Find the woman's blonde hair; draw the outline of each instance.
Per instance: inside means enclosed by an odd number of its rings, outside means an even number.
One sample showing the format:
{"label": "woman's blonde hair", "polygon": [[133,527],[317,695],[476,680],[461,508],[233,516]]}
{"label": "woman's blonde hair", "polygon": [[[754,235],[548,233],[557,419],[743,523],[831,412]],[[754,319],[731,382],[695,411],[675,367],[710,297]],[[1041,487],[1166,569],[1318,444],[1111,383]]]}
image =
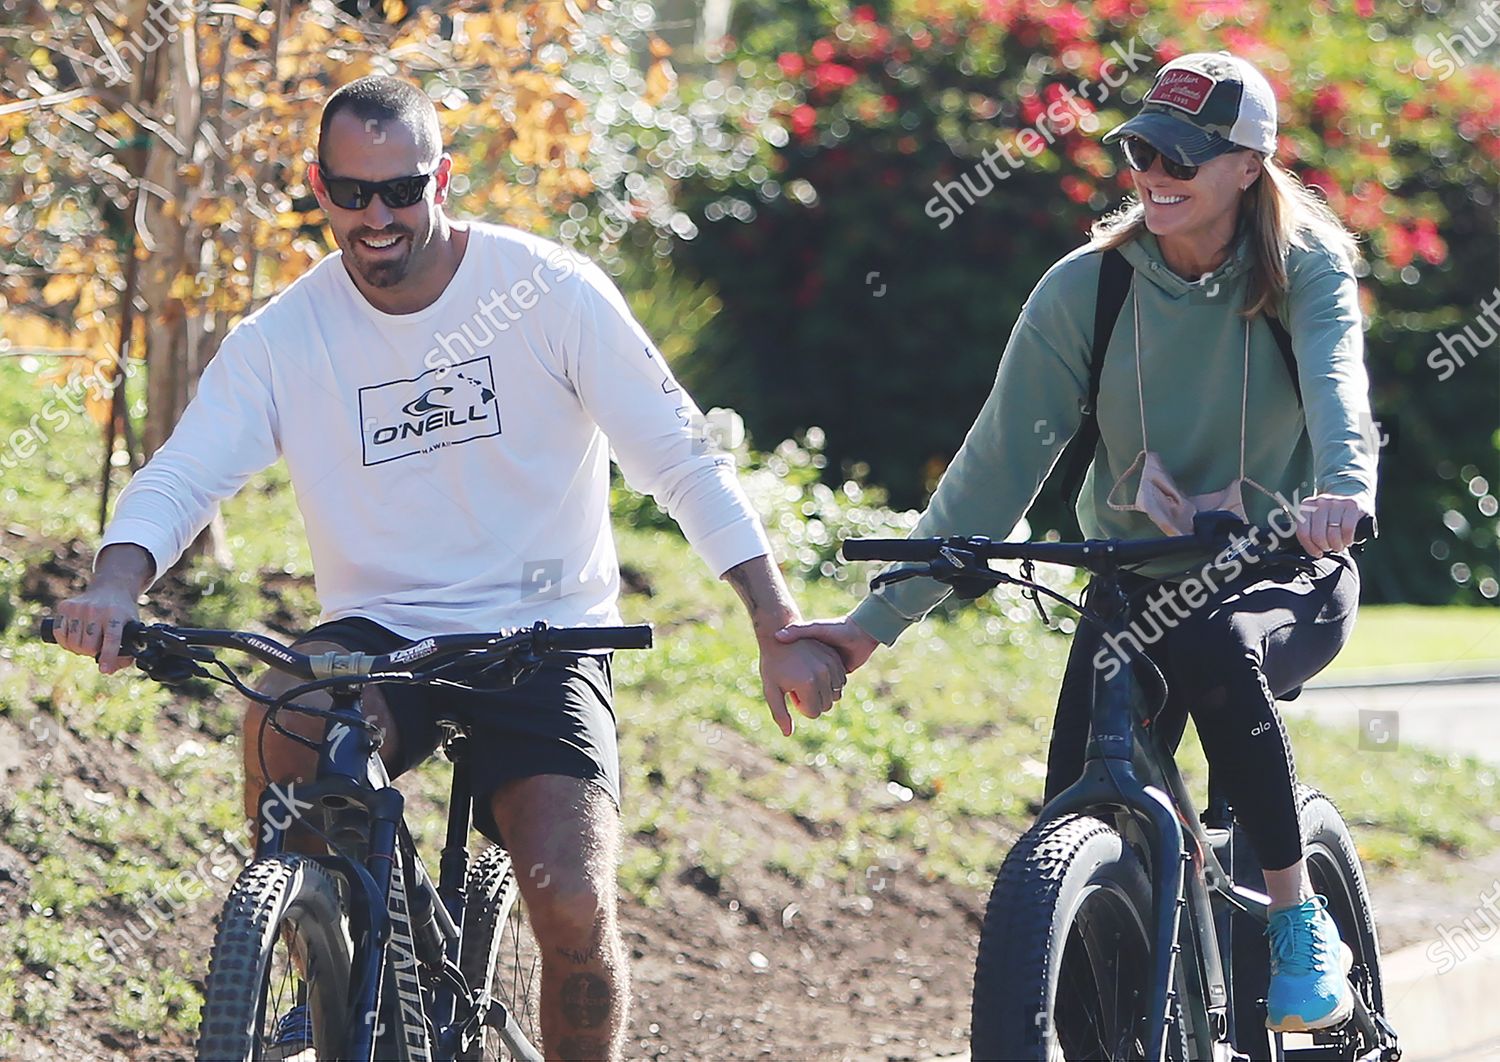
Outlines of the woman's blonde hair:
{"label": "woman's blonde hair", "polygon": [[[1360,258],[1357,239],[1319,195],[1273,159],[1261,155],[1261,175],[1240,198],[1237,233],[1249,227],[1253,258],[1247,305],[1242,312],[1247,318],[1265,311],[1274,314],[1285,298],[1288,284],[1286,262],[1291,247],[1306,249],[1320,246],[1337,256],[1351,269]],[[1092,244],[1101,250],[1115,249],[1145,232],[1144,207],[1133,198],[1118,210],[1094,223],[1091,229]]]}

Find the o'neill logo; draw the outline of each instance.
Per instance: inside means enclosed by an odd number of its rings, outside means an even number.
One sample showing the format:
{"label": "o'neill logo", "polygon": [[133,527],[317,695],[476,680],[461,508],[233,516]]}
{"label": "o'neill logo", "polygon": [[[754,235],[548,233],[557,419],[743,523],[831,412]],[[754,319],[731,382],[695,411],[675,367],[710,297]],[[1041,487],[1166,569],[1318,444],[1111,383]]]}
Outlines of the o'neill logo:
{"label": "o'neill logo", "polygon": [[364,465],[373,465],[473,440],[500,435],[501,428],[490,357],[484,356],[456,365],[436,367],[415,378],[361,388],[359,392]]}
{"label": "o'neill logo", "polygon": [[411,417],[420,417],[435,410],[448,408],[445,404],[433,402],[430,397],[434,394],[443,394],[452,393],[453,387],[435,387],[428,390],[415,400],[406,404],[401,409]]}

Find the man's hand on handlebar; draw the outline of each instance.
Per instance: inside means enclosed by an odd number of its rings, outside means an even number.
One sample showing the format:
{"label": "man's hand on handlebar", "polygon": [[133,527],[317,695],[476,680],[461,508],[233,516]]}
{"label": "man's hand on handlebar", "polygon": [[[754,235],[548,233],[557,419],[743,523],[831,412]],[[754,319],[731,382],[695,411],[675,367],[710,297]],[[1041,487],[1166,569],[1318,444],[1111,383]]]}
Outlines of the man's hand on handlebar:
{"label": "man's hand on handlebar", "polygon": [[54,629],[57,643],[70,651],[98,659],[100,673],[109,674],[132,665],[130,658],[118,655],[125,623],[140,620],[135,594],[125,585],[97,580],[82,594],[59,604]]}
{"label": "man's hand on handlebar", "polygon": [[139,546],[124,543],[107,546],[99,555],[91,583],[85,592],[58,605],[55,626],[55,641],[70,651],[97,659],[101,673],[109,674],[131,665],[130,659],[118,655],[125,623],[139,620],[137,600],[154,575],[154,562],[148,552]]}

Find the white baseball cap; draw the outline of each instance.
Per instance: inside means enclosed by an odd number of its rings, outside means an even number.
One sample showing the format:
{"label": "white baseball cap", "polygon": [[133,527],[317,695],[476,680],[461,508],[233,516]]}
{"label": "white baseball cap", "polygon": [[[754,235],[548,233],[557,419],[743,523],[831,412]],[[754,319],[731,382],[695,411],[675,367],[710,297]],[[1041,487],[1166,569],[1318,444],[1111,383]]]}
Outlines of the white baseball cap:
{"label": "white baseball cap", "polygon": [[1266,78],[1249,62],[1226,52],[1184,54],[1161,67],[1136,116],[1107,133],[1102,142],[1111,143],[1125,135],[1135,135],[1185,164],[1198,165],[1237,146],[1248,148],[1269,156],[1275,154],[1277,125],[1275,94]]}

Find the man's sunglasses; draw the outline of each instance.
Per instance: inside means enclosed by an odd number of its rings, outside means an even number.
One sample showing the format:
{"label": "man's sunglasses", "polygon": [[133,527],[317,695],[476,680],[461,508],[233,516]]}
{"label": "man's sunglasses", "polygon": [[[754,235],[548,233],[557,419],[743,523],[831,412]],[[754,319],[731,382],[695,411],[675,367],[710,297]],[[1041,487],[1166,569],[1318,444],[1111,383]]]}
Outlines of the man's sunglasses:
{"label": "man's sunglasses", "polygon": [[435,171],[381,181],[366,181],[334,176],[320,163],[319,168],[329,199],[339,208],[349,210],[364,210],[377,195],[390,209],[400,209],[412,206],[422,200],[428,183]]}
{"label": "man's sunglasses", "polygon": [[1152,164],[1157,158],[1161,159],[1164,172],[1176,180],[1189,181],[1195,178],[1199,171],[1199,166],[1180,162],[1160,152],[1157,148],[1140,138],[1127,136],[1120,140],[1123,153],[1127,163],[1132,170],[1143,173],[1149,170]]}

